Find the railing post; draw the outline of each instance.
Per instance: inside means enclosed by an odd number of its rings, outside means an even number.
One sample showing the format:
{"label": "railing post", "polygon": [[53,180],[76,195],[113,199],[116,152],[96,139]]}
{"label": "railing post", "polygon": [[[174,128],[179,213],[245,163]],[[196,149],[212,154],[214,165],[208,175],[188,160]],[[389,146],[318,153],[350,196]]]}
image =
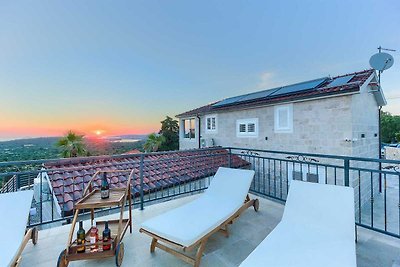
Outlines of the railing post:
{"label": "railing post", "polygon": [[231,154],[232,152],[230,147],[228,150],[228,167],[231,168]]}
{"label": "railing post", "polygon": [[21,186],[20,181],[20,176],[18,173],[15,178],[16,178],[16,190],[14,191],[18,191]]}
{"label": "railing post", "polygon": [[350,182],[349,184],[350,174],[350,161],[349,159],[345,159],[344,162],[344,184],[345,186],[349,186]]}
{"label": "railing post", "polygon": [[43,200],[42,196],[43,196],[42,192],[43,186],[43,176],[41,171],[40,174],[40,185],[39,183],[40,187],[40,223],[43,223]]}
{"label": "railing post", "polygon": [[144,208],[144,196],[143,187],[144,183],[143,178],[144,158],[144,156],[145,155],[141,154],[140,161],[140,193],[140,210],[143,210]]}

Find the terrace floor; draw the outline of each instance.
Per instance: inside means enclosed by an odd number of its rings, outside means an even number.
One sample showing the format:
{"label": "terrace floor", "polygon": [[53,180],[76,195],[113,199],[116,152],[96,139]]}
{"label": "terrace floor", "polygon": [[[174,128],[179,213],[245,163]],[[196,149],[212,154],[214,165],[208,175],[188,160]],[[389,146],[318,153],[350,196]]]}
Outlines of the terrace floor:
{"label": "terrace floor", "polygon": [[[201,266],[238,266],[254,249],[274,228],[279,222],[283,213],[284,205],[264,198],[260,198],[260,209],[257,213],[251,208],[244,212],[240,218],[230,227],[230,237],[226,238],[221,234],[216,234],[209,239],[202,260]],[[132,234],[127,233],[123,241],[125,245],[125,254],[122,266],[189,266],[177,258],[157,248],[155,254],[150,254],[149,249],[151,238],[138,232],[139,224],[145,220],[168,210],[181,205],[197,197],[194,195],[148,206],[142,211],[136,208],[133,212],[134,225]],[[358,266],[363,267],[395,267],[400,267],[400,240],[370,231],[362,228],[358,228],[357,258]],[[60,253],[65,247],[67,241],[70,225],[66,225],[40,231],[38,244],[34,246],[29,242],[22,256],[21,267],[30,266],[56,266],[57,260]],[[115,257],[110,259],[86,261],[71,262],[69,266],[115,266]],[[106,216],[112,218],[117,218],[118,214]],[[86,227],[90,224],[84,221]]]}

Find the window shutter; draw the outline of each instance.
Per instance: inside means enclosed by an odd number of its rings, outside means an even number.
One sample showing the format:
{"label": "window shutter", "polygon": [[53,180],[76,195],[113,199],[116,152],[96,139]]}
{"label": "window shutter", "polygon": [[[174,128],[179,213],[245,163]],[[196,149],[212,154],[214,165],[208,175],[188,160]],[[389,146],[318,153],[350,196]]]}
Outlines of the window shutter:
{"label": "window shutter", "polygon": [[293,104],[288,104],[286,105],[275,106],[274,108],[274,131],[277,133],[293,133]]}
{"label": "window shutter", "polygon": [[239,127],[239,132],[241,133],[245,133],[246,131],[246,124],[240,124]]}
{"label": "window shutter", "polygon": [[211,118],[207,118],[207,129],[210,130],[211,130]]}
{"label": "window shutter", "polygon": [[253,133],[255,132],[255,124],[253,123],[249,123],[247,126],[247,130],[250,134],[250,132]]}
{"label": "window shutter", "polygon": [[278,124],[279,128],[288,128],[289,126],[288,110],[287,108],[283,108],[278,110]]}

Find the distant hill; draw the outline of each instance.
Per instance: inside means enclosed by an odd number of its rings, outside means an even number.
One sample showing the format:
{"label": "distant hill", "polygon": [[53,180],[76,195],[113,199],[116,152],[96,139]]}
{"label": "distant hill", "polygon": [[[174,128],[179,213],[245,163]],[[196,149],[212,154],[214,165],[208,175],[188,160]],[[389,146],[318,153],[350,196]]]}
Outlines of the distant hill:
{"label": "distant hill", "polygon": [[19,139],[3,141],[0,141],[0,148],[3,146],[7,146],[11,145],[16,146],[23,145],[27,145],[31,144],[36,145],[46,145],[53,144],[61,137],[40,137],[38,138],[33,138]]}
{"label": "distant hill", "polygon": [[147,139],[148,134],[144,135],[129,134],[127,135],[119,135],[106,137],[106,139],[113,139],[117,138],[124,139],[133,139],[142,140]]}
{"label": "distant hill", "polygon": [[0,142],[0,162],[5,161],[31,160],[55,158],[59,157],[60,151],[55,146],[55,144],[60,137],[42,137],[40,138],[18,139],[17,140],[5,141]]}
{"label": "distant hill", "polygon": [[[55,144],[60,137],[42,137],[38,138],[19,139],[8,141],[0,141],[0,162],[26,160],[49,159],[60,158],[60,151]],[[142,150],[147,135],[123,135],[121,136],[117,136],[111,139],[87,138],[85,140],[88,152],[88,156],[106,155],[121,154],[131,150],[137,149]],[[134,142],[112,142],[119,139],[127,139],[138,140]]]}

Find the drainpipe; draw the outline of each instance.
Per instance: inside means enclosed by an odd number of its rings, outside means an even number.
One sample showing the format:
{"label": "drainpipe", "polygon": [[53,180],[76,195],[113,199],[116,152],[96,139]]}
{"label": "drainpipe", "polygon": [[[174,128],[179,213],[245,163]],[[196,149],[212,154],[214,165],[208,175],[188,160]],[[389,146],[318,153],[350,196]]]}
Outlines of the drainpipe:
{"label": "drainpipe", "polygon": [[196,115],[196,116],[198,120],[198,130],[199,128],[198,133],[198,147],[200,150],[201,146],[201,120],[199,115]]}
{"label": "drainpipe", "polygon": [[[379,106],[378,113],[379,111],[378,118],[379,122],[378,123],[378,139],[379,159],[382,159],[381,150],[381,144],[382,146],[381,137],[381,116],[382,106]],[[379,192],[382,193],[382,174],[381,172],[382,168],[382,164],[383,163],[379,162]]]}

